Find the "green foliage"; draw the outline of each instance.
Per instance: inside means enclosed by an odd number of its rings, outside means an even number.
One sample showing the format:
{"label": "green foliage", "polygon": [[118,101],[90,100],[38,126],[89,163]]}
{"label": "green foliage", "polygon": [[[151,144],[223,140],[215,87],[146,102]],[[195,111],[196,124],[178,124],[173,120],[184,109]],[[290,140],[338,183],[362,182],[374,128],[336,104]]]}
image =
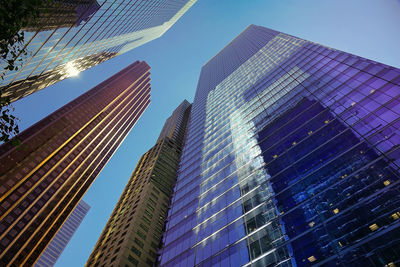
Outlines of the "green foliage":
{"label": "green foliage", "polygon": [[40,7],[44,4],[44,0],[0,0],[0,59],[6,64],[0,78],[3,78],[5,71],[10,70],[18,70],[19,66],[23,60],[21,56],[27,55],[26,47],[24,43],[24,32],[19,30],[24,27],[33,22],[39,17],[40,11]]}
{"label": "green foliage", "polygon": [[10,101],[9,97],[1,97],[0,100],[0,142],[9,142],[11,138],[14,145],[18,145],[19,141],[19,140],[15,138],[13,140],[11,137],[18,134],[19,133],[19,129],[17,123],[16,123],[18,119],[15,116],[11,114],[11,111],[14,111],[13,107],[10,105]]}
{"label": "green foliage", "polygon": [[[5,66],[3,70],[1,70],[0,78],[3,79],[6,72],[10,70],[18,70],[23,63],[23,60],[27,53],[24,36],[24,32],[20,30],[25,27],[30,23],[35,23],[40,14],[42,6],[47,3],[51,3],[53,0],[0,0],[0,62]],[[12,137],[20,132],[17,124],[18,119],[10,113],[15,110],[10,105],[10,97],[2,97],[2,91],[0,88],[0,142],[9,142],[11,139],[13,144],[18,145],[19,140]]]}

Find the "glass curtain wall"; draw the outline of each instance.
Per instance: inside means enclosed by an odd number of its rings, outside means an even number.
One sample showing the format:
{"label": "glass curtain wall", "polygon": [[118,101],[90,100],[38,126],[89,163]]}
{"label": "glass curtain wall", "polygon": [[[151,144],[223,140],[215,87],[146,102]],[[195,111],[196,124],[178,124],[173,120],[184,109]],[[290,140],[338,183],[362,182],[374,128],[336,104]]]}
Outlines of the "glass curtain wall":
{"label": "glass curtain wall", "polygon": [[6,61],[0,62],[0,71],[4,77],[0,82],[0,87],[3,96],[9,96],[14,101],[69,77],[76,75],[80,72],[139,46],[161,36],[165,32],[197,1],[195,0],[63,0],[56,0],[41,9],[37,20],[24,28],[25,42],[27,55],[18,55],[23,61],[21,69],[10,71],[5,71]]}
{"label": "glass curtain wall", "polygon": [[262,27],[251,25],[204,66],[201,73],[191,115],[187,138],[183,153],[160,258],[162,266],[382,266],[398,263],[400,247],[399,173],[400,155],[400,70],[392,67]]}

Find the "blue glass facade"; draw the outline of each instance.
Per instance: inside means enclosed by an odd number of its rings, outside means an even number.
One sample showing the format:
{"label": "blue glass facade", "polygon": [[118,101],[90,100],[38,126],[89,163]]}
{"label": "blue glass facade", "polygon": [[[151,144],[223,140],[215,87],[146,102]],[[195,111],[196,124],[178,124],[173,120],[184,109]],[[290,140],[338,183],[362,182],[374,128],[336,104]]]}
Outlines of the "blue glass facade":
{"label": "blue glass facade", "polygon": [[251,25],[204,66],[201,73],[192,109],[188,131],[163,243],[160,260],[162,266],[307,266],[311,265],[336,266],[383,266],[398,263],[400,256],[400,196],[399,192],[400,136],[400,70],[369,60],[262,27]]}

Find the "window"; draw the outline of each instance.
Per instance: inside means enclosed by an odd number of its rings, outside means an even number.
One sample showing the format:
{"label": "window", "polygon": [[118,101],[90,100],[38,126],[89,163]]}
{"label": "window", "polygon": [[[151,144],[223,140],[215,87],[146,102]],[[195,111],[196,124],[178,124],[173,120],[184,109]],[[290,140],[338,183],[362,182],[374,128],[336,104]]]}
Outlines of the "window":
{"label": "window", "polygon": [[316,261],[316,260],[315,256],[311,256],[307,258],[309,262],[313,262]]}
{"label": "window", "polygon": [[378,229],[379,228],[377,224],[375,223],[369,226],[369,227],[371,231],[374,231]]}
{"label": "window", "polygon": [[148,231],[149,228],[143,224],[141,223],[139,225],[145,232],[149,232]]}
{"label": "window", "polygon": [[146,209],[144,213],[149,217],[152,218],[152,214]]}
{"label": "window", "polygon": [[140,237],[144,240],[146,240],[146,235],[139,230],[138,229],[137,233],[139,236]]}
{"label": "window", "polygon": [[160,194],[160,191],[153,187],[154,188],[152,188],[154,192],[158,195]]}
{"label": "window", "polygon": [[137,260],[130,255],[129,254],[128,259],[133,265],[137,266],[138,264],[138,260]]}
{"label": "window", "polygon": [[137,247],[132,246],[131,249],[132,253],[133,251],[139,258],[141,255],[141,251],[136,248]]}
{"label": "window", "polygon": [[151,223],[151,222],[148,218],[144,217],[142,217],[143,221],[147,223],[149,226]]}
{"label": "window", "polygon": [[155,209],[148,204],[146,205],[147,207],[147,209],[151,211],[152,213]]}
{"label": "window", "polygon": [[156,200],[158,200],[158,197],[153,193],[150,194],[151,196],[152,197]]}
{"label": "window", "polygon": [[141,248],[143,248],[144,244],[142,241],[136,238],[135,237],[134,242]]}
{"label": "window", "polygon": [[156,202],[149,198],[148,201],[154,206],[156,206]]}
{"label": "window", "polygon": [[250,248],[251,254],[253,259],[257,258],[260,254],[261,256],[261,251],[260,246],[258,240],[250,244]]}

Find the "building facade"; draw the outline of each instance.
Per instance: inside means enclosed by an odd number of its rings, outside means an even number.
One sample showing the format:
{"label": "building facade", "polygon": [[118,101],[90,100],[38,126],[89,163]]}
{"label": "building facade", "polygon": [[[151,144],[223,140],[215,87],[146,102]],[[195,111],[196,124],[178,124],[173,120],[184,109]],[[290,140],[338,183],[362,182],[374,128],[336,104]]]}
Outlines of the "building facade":
{"label": "building facade", "polygon": [[17,136],[21,143],[19,147],[7,143],[0,146],[0,266],[14,266],[33,265],[66,220],[105,165],[150,103],[149,66],[144,62],[135,62],[129,66],[22,132]]}
{"label": "building facade", "polygon": [[44,7],[39,8],[39,14],[37,20],[31,20],[26,27],[21,30],[34,32],[41,31],[48,31],[55,30],[59,28],[68,28],[72,26],[78,27],[82,23],[88,21],[100,7],[99,3],[95,0],[53,0],[52,2],[46,3]]}
{"label": "building facade", "polygon": [[12,102],[53,84],[68,77],[76,75],[80,72],[130,50],[159,37],[166,32],[197,0],[140,0],[136,1],[126,0],[55,0],[40,10],[38,19],[24,28],[25,41],[28,54],[20,56],[23,61],[22,67],[12,71],[5,71],[6,61],[0,67],[5,80],[1,80],[0,89],[3,97],[10,97]]}
{"label": "building facade", "polygon": [[39,258],[34,267],[45,267],[54,266],[59,257],[76,231],[91,207],[87,203],[81,200],[68,218]]}
{"label": "building facade", "polygon": [[187,123],[189,117],[191,105],[185,99],[167,120],[155,145],[141,157],[105,227],[88,261],[86,266],[152,266],[156,263],[168,208],[173,187],[175,183],[177,171]]}
{"label": "building facade", "polygon": [[191,105],[186,99],[173,111],[173,113],[165,122],[157,141],[161,141],[166,138],[168,138],[182,148],[185,136],[188,121],[188,117],[190,113],[190,109]]}
{"label": "building facade", "polygon": [[400,186],[400,70],[389,66],[259,26],[251,25],[207,63],[202,68],[194,101],[177,179],[169,212],[160,260],[162,266],[394,266],[399,264],[400,238]]}

